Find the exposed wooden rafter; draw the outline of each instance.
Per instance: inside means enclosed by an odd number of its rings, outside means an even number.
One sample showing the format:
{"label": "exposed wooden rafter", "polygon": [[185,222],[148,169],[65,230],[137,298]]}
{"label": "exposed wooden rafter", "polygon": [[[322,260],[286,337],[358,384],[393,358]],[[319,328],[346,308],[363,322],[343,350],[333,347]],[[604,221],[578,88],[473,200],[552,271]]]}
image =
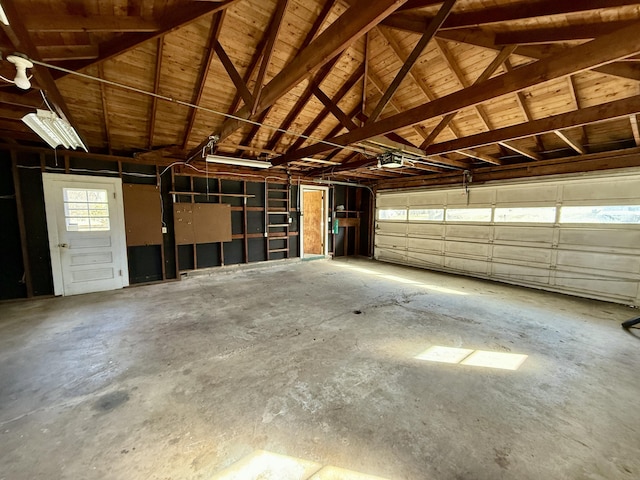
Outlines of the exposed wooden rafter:
{"label": "exposed wooden rafter", "polygon": [[[301,81],[333,58],[347,46],[372,28],[403,4],[405,0],[382,0],[372,3],[367,0],[361,0],[347,10],[308,46],[304,49],[281,71],[264,87],[259,105],[254,109],[246,107],[237,112],[237,117],[246,119],[251,118],[251,113],[259,114],[271,105]],[[242,120],[236,119],[227,119],[219,133],[221,139],[226,138],[240,126]]]}
{"label": "exposed wooden rafter", "polygon": [[423,51],[451,12],[456,0],[445,0],[438,12],[436,16],[432,19],[427,28],[418,41],[389,86],[380,99],[370,115],[368,122],[375,122],[394,94]]}
{"label": "exposed wooden rafter", "polygon": [[[634,32],[638,31],[635,25],[566,50],[550,58],[543,59],[490,79],[407,111],[378,121],[332,139],[333,143],[345,145],[412,125],[496,98],[544,83],[557,78],[561,78],[638,53],[640,49],[640,38]],[[316,154],[329,149],[325,144],[316,144],[276,159],[272,163],[277,165],[306,156]]]}
{"label": "exposed wooden rafter", "polygon": [[[162,64],[164,45],[164,36],[162,36],[157,39],[154,84],[153,90],[154,94],[158,93],[161,75]],[[150,151],[153,147],[153,143],[155,130],[155,124],[158,98],[154,96],[151,100],[151,106],[149,120],[147,147]]]}

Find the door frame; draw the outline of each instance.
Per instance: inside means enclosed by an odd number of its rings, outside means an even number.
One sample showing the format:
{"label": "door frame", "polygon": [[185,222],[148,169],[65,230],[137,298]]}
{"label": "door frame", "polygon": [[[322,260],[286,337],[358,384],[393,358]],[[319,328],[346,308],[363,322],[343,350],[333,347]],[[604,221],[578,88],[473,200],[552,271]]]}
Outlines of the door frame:
{"label": "door frame", "polygon": [[324,192],[322,224],[321,227],[323,231],[324,240],[323,243],[323,251],[322,255],[327,256],[328,254],[328,245],[330,216],[329,205],[329,187],[321,186],[301,185],[299,189],[299,199],[301,218],[299,227],[300,233],[300,258],[304,258],[304,196],[304,191],[320,191]]}
{"label": "door frame", "polygon": [[85,185],[89,183],[109,185],[113,186],[116,194],[115,202],[116,208],[110,212],[110,221],[121,233],[114,236],[114,240],[117,244],[113,247],[120,249],[123,254],[121,256],[122,284],[123,288],[129,285],[128,261],[127,257],[126,232],[124,221],[124,210],[122,184],[122,179],[118,177],[107,177],[43,172],[42,177],[45,211],[51,261],[54,296],[64,295],[64,284],[59,243],[58,220],[56,200],[63,201],[56,197],[57,193],[55,183],[61,181],[71,184]]}

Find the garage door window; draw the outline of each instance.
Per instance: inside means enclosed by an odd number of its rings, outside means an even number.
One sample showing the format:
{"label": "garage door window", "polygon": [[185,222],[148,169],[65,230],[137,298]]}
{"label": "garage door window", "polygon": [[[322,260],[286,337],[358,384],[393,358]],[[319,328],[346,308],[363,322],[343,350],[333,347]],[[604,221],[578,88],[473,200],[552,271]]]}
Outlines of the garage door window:
{"label": "garage door window", "polygon": [[585,223],[608,224],[636,224],[640,223],[640,206],[564,206],[561,208],[560,223]]}
{"label": "garage door window", "polygon": [[409,209],[409,220],[420,221],[444,221],[444,209]]}
{"label": "garage door window", "polygon": [[495,222],[528,223],[554,223],[556,215],[556,207],[515,207],[511,208],[495,208],[494,219]]}
{"label": "garage door window", "polygon": [[378,216],[379,220],[390,220],[407,221],[407,209],[379,209]]}
{"label": "garage door window", "polygon": [[492,208],[466,208],[464,209],[446,209],[446,220],[454,222],[490,222],[491,220]]}

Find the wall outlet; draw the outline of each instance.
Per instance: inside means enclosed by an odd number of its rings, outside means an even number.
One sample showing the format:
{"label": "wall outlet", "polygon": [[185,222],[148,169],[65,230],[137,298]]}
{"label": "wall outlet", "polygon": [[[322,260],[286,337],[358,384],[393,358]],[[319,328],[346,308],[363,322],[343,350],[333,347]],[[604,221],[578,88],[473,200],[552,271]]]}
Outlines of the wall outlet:
{"label": "wall outlet", "polygon": [[162,233],[165,234],[167,233],[167,227],[163,226],[162,229]]}

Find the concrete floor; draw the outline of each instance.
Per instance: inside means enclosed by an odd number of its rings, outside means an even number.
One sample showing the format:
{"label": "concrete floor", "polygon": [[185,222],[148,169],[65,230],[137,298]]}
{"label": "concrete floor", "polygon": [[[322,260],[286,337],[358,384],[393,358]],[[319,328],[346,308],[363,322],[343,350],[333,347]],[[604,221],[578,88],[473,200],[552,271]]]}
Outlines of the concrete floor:
{"label": "concrete floor", "polygon": [[[0,305],[0,479],[269,479],[306,478],[324,466],[313,479],[363,479],[354,472],[392,479],[640,479],[640,336],[623,331],[619,324],[639,311],[622,306],[356,259],[346,261],[313,261],[197,276],[178,282],[72,297],[13,302]],[[529,355],[517,371],[428,361],[413,358],[433,346]],[[257,450],[269,452],[271,475],[255,471]],[[298,468],[279,466],[273,453],[307,461]],[[240,467],[254,461],[252,475]]]}

